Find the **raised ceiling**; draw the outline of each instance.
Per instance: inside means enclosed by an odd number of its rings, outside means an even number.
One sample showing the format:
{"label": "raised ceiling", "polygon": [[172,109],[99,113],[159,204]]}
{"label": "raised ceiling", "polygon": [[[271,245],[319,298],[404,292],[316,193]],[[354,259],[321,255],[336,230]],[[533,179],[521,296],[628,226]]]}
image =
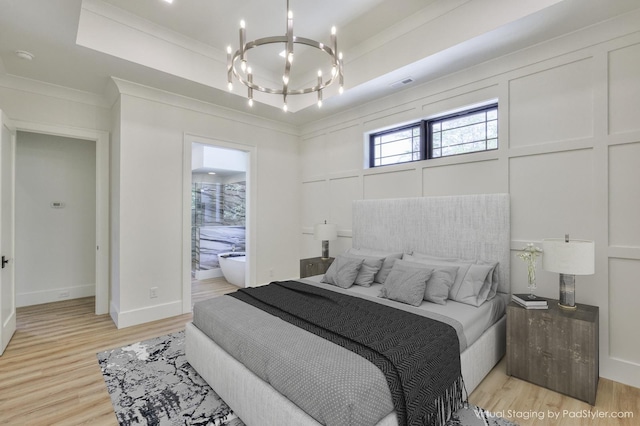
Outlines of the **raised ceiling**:
{"label": "raised ceiling", "polygon": [[[326,92],[323,109],[317,110],[314,95],[300,95],[287,113],[281,112],[281,99],[272,95],[257,96],[254,108],[247,107],[246,94],[239,86],[230,94],[226,89],[226,46],[238,47],[238,27],[240,19],[246,20],[248,39],[284,34],[286,0],[174,0],[173,4],[158,0],[0,0],[0,73],[27,84],[27,79],[65,87],[103,97],[111,77],[138,83],[272,119],[297,124],[304,124],[406,88],[392,84],[409,76],[416,85],[576,30],[640,7],[639,0],[449,0],[325,0],[318,2],[307,0],[290,0],[294,16],[294,34],[322,41],[328,40],[330,26],[338,26],[339,47],[345,54],[345,93],[338,97],[335,90]],[[269,78],[276,80],[280,70],[269,65],[269,59],[274,53],[265,51],[266,59],[257,66]],[[17,58],[16,50],[27,50],[35,55],[32,61]],[[298,64],[298,71],[314,74],[315,70]],[[295,64],[306,62],[300,54]]]}

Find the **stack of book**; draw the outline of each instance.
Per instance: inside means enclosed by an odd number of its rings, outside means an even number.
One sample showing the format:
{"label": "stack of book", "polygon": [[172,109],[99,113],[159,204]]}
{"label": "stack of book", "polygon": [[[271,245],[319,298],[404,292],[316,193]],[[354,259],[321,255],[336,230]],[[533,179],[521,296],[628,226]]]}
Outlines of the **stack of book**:
{"label": "stack of book", "polygon": [[527,309],[548,309],[547,299],[543,298],[539,296],[535,296],[532,298],[530,294],[512,294],[512,301]]}

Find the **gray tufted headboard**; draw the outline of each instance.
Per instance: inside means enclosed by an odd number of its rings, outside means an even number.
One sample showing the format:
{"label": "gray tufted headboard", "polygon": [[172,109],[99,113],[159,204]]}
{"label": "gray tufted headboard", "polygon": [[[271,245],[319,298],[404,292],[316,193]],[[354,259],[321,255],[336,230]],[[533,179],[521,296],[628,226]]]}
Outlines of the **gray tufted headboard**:
{"label": "gray tufted headboard", "polygon": [[493,260],[499,262],[499,282],[498,291],[510,294],[510,206],[508,194],[484,194],[480,195],[448,196],[375,200],[359,200],[353,202],[353,248],[368,248],[389,251],[418,252],[441,256],[471,259]]}

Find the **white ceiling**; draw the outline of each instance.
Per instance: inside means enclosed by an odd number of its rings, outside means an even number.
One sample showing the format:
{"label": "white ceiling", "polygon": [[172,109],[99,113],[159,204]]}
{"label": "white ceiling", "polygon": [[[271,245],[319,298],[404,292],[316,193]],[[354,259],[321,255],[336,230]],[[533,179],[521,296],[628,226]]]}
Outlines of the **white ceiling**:
{"label": "white ceiling", "polygon": [[[410,75],[416,85],[533,45],[640,7],[640,0],[459,0],[291,0],[295,34],[328,43],[331,25],[337,26],[339,47],[345,54],[345,92],[341,97],[326,93],[323,109],[317,110],[313,94],[310,101],[301,100],[293,113],[284,114],[277,105],[282,101],[264,100],[251,109],[247,106],[244,91],[226,92],[226,46],[237,48],[239,20],[246,20],[248,39],[284,34],[286,0],[174,0],[173,5],[159,0],[0,0],[0,74],[39,81],[104,96],[111,76],[293,124],[304,124],[400,90],[389,85]],[[170,40],[175,53],[157,49],[156,44],[141,44],[142,36],[149,35],[155,40]],[[18,59],[15,50],[26,50],[36,55],[32,62]],[[295,64],[306,72],[304,57],[296,57]]]}

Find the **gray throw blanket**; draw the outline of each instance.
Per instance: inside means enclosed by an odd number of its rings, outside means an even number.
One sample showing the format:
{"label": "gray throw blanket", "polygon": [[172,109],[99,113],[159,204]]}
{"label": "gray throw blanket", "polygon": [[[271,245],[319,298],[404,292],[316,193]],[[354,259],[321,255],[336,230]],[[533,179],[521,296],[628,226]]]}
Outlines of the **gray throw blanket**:
{"label": "gray throw blanket", "polygon": [[359,298],[341,294],[293,281],[271,283],[266,286],[242,289],[229,295],[263,310],[284,320],[353,351],[376,365],[386,377],[400,425],[444,425],[450,415],[462,406],[462,380],[460,367],[459,344],[457,334],[451,326],[437,321]]}

